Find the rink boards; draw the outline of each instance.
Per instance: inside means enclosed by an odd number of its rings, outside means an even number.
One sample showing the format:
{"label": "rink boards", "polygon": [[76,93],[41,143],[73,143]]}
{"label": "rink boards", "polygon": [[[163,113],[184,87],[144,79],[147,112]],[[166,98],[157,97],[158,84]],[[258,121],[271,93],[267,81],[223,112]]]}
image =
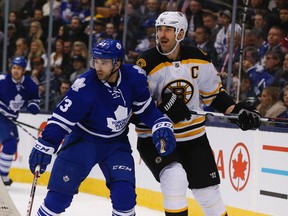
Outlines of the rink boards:
{"label": "rink boards", "polygon": [[[256,130],[250,131],[242,131],[237,128],[229,128],[216,125],[218,126],[207,126],[206,130],[213,150],[221,179],[221,190],[224,201],[227,206],[229,215],[236,216],[260,216],[264,215],[283,216],[288,214],[288,131],[282,132]],[[152,175],[140,158],[136,148],[136,134],[132,125],[130,126],[129,138],[132,144],[136,168],[137,190],[137,204],[154,209],[162,210],[163,208],[159,184],[155,181]],[[15,158],[11,172],[11,176],[14,181],[23,182],[32,182],[33,177],[29,170],[28,159],[30,151],[34,143],[34,138],[22,129],[18,127],[20,137],[20,141],[18,145],[18,152]],[[104,178],[97,165],[92,171],[89,176],[80,187],[80,191],[107,197],[109,197],[109,193],[105,186]],[[42,115],[20,114],[18,121],[26,123],[38,128],[45,126],[45,122],[49,115]],[[189,199],[190,216],[201,216],[203,214],[200,208],[193,198],[191,191],[187,190],[187,196]],[[50,165],[47,170],[48,172],[41,176],[39,180],[39,184],[47,184],[49,177]],[[23,126],[27,131],[36,137],[39,131]]]}

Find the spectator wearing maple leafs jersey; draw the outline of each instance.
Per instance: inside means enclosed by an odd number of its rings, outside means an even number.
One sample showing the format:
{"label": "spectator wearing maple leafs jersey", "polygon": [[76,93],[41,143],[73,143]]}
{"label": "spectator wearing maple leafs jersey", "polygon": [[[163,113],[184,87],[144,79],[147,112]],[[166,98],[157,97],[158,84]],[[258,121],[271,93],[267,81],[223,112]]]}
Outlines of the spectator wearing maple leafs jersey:
{"label": "spectator wearing maple leafs jersey", "polygon": [[18,133],[17,127],[14,121],[18,118],[19,111],[23,108],[26,107],[29,112],[33,114],[37,114],[40,110],[39,105],[40,99],[37,86],[34,82],[30,77],[25,75],[26,61],[23,57],[17,57],[12,60],[11,72],[6,75],[0,75],[0,142],[3,145],[2,152],[0,152],[0,174],[5,185],[11,185],[12,181],[8,176],[9,172],[15,152],[17,151]]}
{"label": "spectator wearing maple leafs jersey", "polygon": [[51,161],[51,155],[56,152],[63,138],[65,137],[63,146],[59,151],[53,166],[48,186],[48,192],[44,202],[38,210],[37,215],[42,216],[58,215],[70,206],[73,197],[81,183],[88,175],[93,167],[98,163],[106,179],[106,184],[110,191],[110,196],[113,204],[112,215],[135,216],[134,208],[136,204],[134,160],[131,154],[132,150],[127,136],[130,116],[134,113],[154,131],[153,135],[156,148],[161,154],[166,155],[172,152],[176,145],[172,124],[156,107],[148,89],[145,71],[136,65],[121,65],[124,58],[124,50],[120,41],[108,39],[104,39],[92,49],[90,60],[91,69],[76,79],[64,98],[58,105],[48,120],[48,124],[42,133],[42,137],[37,140],[29,158],[30,169],[33,174],[36,166],[40,164],[40,173],[44,172]]}

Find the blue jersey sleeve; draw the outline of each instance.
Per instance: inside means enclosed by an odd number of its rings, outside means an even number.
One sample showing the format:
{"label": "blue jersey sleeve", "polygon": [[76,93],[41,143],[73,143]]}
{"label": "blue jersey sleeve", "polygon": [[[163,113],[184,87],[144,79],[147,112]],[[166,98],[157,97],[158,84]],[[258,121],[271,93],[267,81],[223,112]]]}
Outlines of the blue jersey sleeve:
{"label": "blue jersey sleeve", "polygon": [[150,92],[149,92],[147,80],[146,73],[143,69],[138,66],[134,66],[133,68],[138,71],[137,72],[134,78],[135,80],[133,81],[134,85],[134,89],[133,91],[135,100],[133,104],[133,111],[141,121],[151,128],[156,120],[162,117],[163,117],[163,115],[158,109],[155,104],[153,100],[150,96]]}
{"label": "blue jersey sleeve", "polygon": [[52,144],[57,148],[60,143],[65,136],[72,131],[77,122],[83,118],[88,113],[91,108],[91,104],[90,100],[89,93],[85,88],[85,78],[78,78],[74,83],[71,88],[67,93],[66,96],[59,104],[55,109],[52,115],[48,120],[48,124],[42,134],[42,139]]}
{"label": "blue jersey sleeve", "polygon": [[35,114],[39,113],[40,109],[40,105],[39,107],[40,101],[40,97],[38,87],[36,84],[30,77],[26,76],[25,77],[26,81],[27,79],[27,85],[25,81],[25,85],[29,86],[30,88],[30,92],[31,92],[27,98],[27,103],[26,108],[27,106],[27,111],[33,114]]}

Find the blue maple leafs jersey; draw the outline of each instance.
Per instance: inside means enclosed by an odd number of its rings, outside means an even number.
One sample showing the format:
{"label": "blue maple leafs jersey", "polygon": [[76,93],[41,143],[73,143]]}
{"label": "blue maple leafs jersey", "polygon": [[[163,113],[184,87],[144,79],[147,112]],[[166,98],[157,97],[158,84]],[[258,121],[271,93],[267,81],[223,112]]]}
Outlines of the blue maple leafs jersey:
{"label": "blue maple leafs jersey", "polygon": [[70,132],[76,133],[84,139],[96,142],[109,142],[114,141],[126,135],[127,137],[129,120],[132,114],[135,113],[147,126],[152,127],[155,121],[163,115],[157,108],[149,93],[145,71],[138,66],[134,65],[122,65],[119,71],[119,78],[114,87],[105,82],[99,80],[94,69],[92,69],[80,76],[73,84],[62,101],[58,105],[55,109],[52,115],[48,120],[48,123],[42,135],[42,139],[52,144],[56,147],[60,144],[61,140]]}
{"label": "blue maple leafs jersey", "polygon": [[33,110],[34,114],[40,111],[40,107],[39,109],[40,98],[38,90],[38,87],[32,79],[28,76],[23,76],[22,81],[17,84],[10,74],[5,75],[0,75],[0,112],[4,115],[10,118],[17,119],[20,110],[25,106],[29,112],[29,107],[34,107]]}

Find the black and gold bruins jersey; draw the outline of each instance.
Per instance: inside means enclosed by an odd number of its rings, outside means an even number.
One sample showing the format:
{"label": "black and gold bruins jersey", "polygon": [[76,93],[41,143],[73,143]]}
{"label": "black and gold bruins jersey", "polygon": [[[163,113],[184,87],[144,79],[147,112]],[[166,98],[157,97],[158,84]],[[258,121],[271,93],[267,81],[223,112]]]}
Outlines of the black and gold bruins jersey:
{"label": "black and gold bruins jersey", "polygon": [[[222,87],[221,80],[214,66],[211,62],[209,56],[204,51],[194,47],[181,47],[181,58],[177,61],[171,61],[166,56],[159,53],[156,48],[149,49],[141,54],[137,60],[136,64],[143,68],[147,73],[147,78],[150,92],[152,97],[157,103],[161,103],[163,94],[169,92],[174,92],[180,99],[181,97],[190,110],[202,110],[203,103],[208,106],[210,105],[218,93],[225,90]],[[192,115],[190,120],[180,122],[174,125],[174,131],[177,141],[187,141],[202,136],[205,132],[205,117],[201,116]],[[141,124],[136,126],[136,131],[140,137],[145,137],[149,135],[149,130]]]}

